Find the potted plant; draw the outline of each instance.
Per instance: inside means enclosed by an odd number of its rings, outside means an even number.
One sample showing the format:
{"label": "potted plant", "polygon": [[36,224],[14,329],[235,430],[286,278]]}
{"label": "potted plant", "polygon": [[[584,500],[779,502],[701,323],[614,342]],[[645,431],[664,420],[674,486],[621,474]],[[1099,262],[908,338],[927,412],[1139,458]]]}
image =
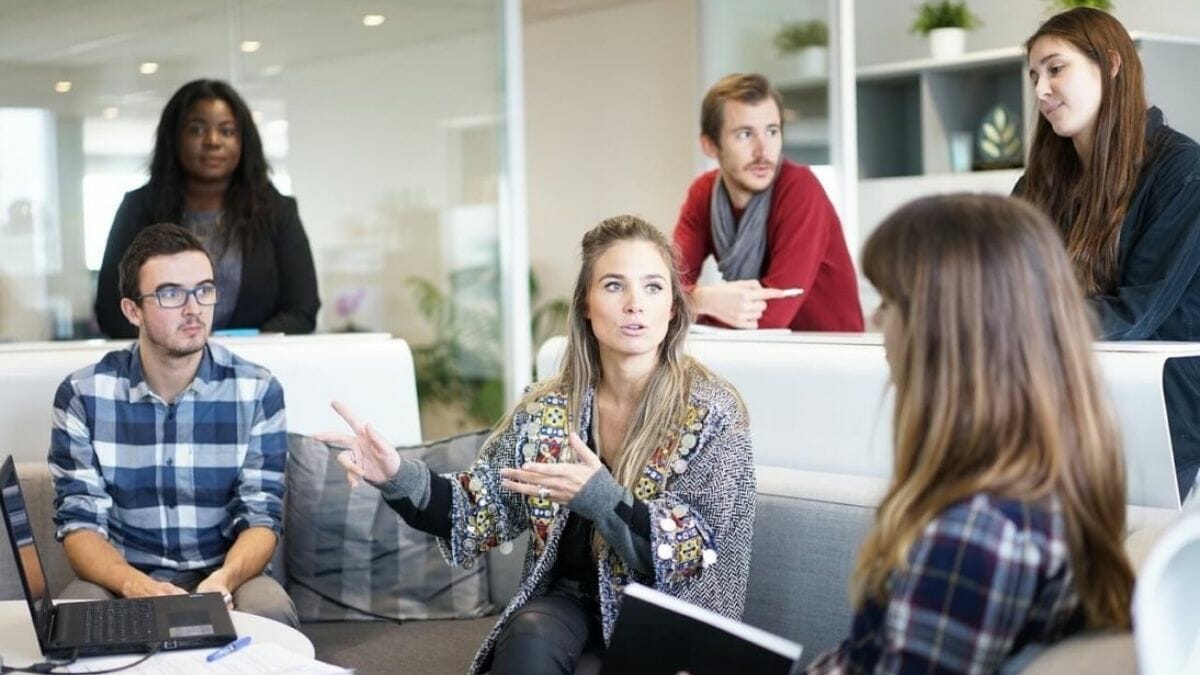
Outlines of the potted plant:
{"label": "potted plant", "polygon": [[1115,6],[1111,0],[1048,0],[1048,4],[1052,13],[1055,13],[1081,7],[1093,8],[1104,11],[1111,12]]}
{"label": "potted plant", "polygon": [[[412,346],[417,392],[421,405],[422,427],[427,437],[440,437],[494,424],[505,412],[503,378],[504,366],[499,329],[501,322],[496,299],[499,294],[499,271],[493,264],[459,269],[452,274],[448,291],[432,280],[416,276],[407,277],[404,282],[413,295],[419,312],[433,327],[433,342]],[[541,288],[532,270],[529,278],[531,303],[535,306],[530,319],[535,348],[551,336],[564,333],[570,303],[561,297],[538,302]]]}
{"label": "potted plant", "polygon": [[819,20],[785,22],[775,34],[773,42],[780,56],[793,59],[794,70],[805,76],[816,76],[826,74],[827,67],[828,25],[823,21]]}
{"label": "potted plant", "polygon": [[964,2],[954,2],[947,0],[936,2],[930,0],[917,7],[917,16],[911,27],[912,32],[929,37],[931,55],[935,58],[949,58],[962,54],[965,50],[965,37],[966,31],[981,24],[978,17],[971,13]]}

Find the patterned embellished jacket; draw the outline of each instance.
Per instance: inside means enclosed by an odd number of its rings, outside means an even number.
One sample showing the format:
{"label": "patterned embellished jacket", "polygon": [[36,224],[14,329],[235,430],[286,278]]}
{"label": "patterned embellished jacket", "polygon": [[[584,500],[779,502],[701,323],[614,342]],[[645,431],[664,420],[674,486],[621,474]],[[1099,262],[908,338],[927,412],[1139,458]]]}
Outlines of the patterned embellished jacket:
{"label": "patterned embellished jacket", "polygon": [[[630,568],[609,546],[602,547],[598,556],[600,609],[605,640],[610,639],[624,588],[629,582],[638,582],[729,617],[741,619],[749,570],[756,492],[754,466],[748,422],[739,398],[729,383],[697,373],[693,377],[686,417],[681,427],[666,431],[633,493],[648,506],[650,517],[650,549],[654,555],[654,576],[641,574]],[[528,462],[573,461],[566,438],[568,410],[565,394],[551,392],[527,403],[515,413],[511,426],[482,450],[478,459],[464,472],[448,476],[453,483],[451,538],[439,540],[449,562],[469,567],[484,552],[531,531],[520,588],[478,651],[470,672],[481,672],[489,663],[497,637],[515,611],[548,588],[569,509],[563,505],[502,490],[500,469]],[[594,390],[590,390],[581,408],[581,421],[573,427],[589,445]]]}

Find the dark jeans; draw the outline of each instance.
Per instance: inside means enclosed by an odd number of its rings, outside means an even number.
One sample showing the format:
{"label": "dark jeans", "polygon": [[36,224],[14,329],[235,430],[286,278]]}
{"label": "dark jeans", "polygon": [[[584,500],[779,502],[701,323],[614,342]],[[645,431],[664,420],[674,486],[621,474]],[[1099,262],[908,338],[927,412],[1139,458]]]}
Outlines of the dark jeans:
{"label": "dark jeans", "polygon": [[593,595],[571,580],[555,580],[546,594],[531,599],[512,616],[498,637],[490,672],[494,675],[520,674],[531,675],[571,674],[592,666],[597,672],[604,645],[597,603]]}

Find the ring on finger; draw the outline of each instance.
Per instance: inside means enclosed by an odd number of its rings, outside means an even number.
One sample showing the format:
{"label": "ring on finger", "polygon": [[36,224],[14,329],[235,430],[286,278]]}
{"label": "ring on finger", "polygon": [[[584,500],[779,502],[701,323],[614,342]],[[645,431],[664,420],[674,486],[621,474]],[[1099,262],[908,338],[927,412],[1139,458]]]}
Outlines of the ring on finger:
{"label": "ring on finger", "polygon": [[540,500],[545,500],[548,498],[549,493],[549,489],[543,485],[538,488],[537,494]]}

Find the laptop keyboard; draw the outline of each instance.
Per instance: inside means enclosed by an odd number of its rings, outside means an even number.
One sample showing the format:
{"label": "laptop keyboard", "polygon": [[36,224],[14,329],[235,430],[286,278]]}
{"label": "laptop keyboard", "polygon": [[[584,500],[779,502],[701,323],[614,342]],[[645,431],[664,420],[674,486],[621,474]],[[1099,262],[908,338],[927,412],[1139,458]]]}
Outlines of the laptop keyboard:
{"label": "laptop keyboard", "polygon": [[83,636],[87,644],[152,642],[156,633],[156,622],[154,604],[148,600],[125,600],[120,602],[102,602],[88,603],[82,619]]}

